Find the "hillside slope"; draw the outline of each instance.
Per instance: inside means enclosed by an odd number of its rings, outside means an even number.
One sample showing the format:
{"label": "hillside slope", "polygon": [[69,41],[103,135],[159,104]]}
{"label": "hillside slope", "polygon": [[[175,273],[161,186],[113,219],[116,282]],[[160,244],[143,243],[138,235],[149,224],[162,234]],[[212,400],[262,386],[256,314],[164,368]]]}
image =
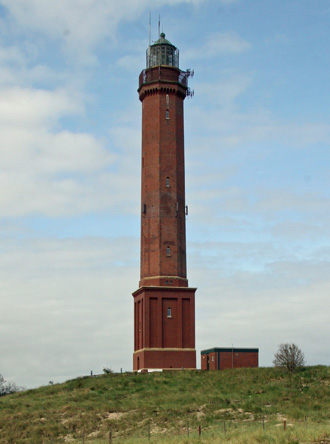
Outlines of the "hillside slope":
{"label": "hillside slope", "polygon": [[[141,374],[128,373],[78,378],[64,383],[39,388],[0,398],[0,443],[10,443],[83,442],[104,443],[109,442],[109,431],[113,442],[147,442],[149,433],[153,442],[198,442],[198,426],[202,431],[202,443],[224,442],[239,443],[258,442],[330,442],[330,367],[319,366],[305,368],[293,374],[281,369],[268,368],[252,369],[237,369],[220,372],[187,371]],[[288,428],[284,434],[283,428],[285,418]],[[301,435],[307,441],[301,441]]]}

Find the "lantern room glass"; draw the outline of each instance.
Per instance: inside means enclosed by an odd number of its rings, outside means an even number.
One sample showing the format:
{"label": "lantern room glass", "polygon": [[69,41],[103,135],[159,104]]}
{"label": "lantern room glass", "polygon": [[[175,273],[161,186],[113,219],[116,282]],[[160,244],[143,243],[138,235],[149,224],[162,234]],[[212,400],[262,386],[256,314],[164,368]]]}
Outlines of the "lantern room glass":
{"label": "lantern room glass", "polygon": [[179,68],[179,50],[167,40],[165,38],[165,34],[161,33],[159,39],[152,45],[147,49],[146,56],[146,67],[149,68],[162,65],[165,66],[171,66]]}

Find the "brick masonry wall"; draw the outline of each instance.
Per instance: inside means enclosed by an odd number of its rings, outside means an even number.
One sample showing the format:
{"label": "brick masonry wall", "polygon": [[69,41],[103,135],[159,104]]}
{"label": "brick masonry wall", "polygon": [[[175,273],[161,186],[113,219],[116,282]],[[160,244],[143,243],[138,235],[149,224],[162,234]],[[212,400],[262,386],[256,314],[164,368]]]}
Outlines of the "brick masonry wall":
{"label": "brick masonry wall", "polygon": [[[136,291],[133,295],[134,299],[135,333],[135,351],[140,349],[156,347],[175,348],[195,348],[195,293],[196,289],[184,287],[183,288],[146,287]],[[168,318],[168,309],[171,308],[171,316]]]}
{"label": "brick masonry wall", "polygon": [[142,160],[141,175],[142,179],[141,194],[141,272],[139,288],[134,294],[134,342],[133,369],[158,368],[196,368],[195,333],[195,288],[189,288],[186,274],[185,186],[184,163],[184,125],[183,104],[186,94],[186,88],[177,80],[182,73],[178,68],[164,67],[144,71],[140,77],[139,97],[142,103]]}
{"label": "brick masonry wall", "polygon": [[135,371],[145,369],[182,369],[182,367],[186,369],[196,369],[196,354],[195,350],[165,350],[144,350],[136,352],[133,356],[133,368]]}
{"label": "brick masonry wall", "polygon": [[[172,277],[172,285],[179,286],[188,286],[186,279],[186,255],[184,157],[184,135],[183,102],[185,95],[185,90],[178,85],[162,83],[157,83],[150,85],[143,85],[140,91],[140,98],[142,102],[142,176],[141,199],[142,208],[141,221],[141,277],[140,286],[151,285],[161,285],[157,281],[149,279],[152,277]],[[180,282],[175,281],[177,277],[181,278]]]}
{"label": "brick masonry wall", "polygon": [[243,350],[235,351],[235,348],[233,353],[232,350],[222,351],[211,351],[208,353],[201,353],[201,369],[204,370],[218,370],[216,369],[222,370],[234,368],[247,367],[258,367],[258,351],[241,351]]}
{"label": "brick masonry wall", "polygon": [[220,370],[222,370],[234,367],[234,368],[247,367],[258,367],[258,352],[234,352],[235,353],[229,352],[219,352],[220,358]]}

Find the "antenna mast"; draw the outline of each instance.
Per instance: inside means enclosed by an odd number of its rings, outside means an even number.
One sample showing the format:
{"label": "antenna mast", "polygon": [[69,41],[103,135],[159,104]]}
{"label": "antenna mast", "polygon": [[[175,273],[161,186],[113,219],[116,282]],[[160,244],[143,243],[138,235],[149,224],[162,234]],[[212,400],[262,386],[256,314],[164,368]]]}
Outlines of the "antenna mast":
{"label": "antenna mast", "polygon": [[158,40],[160,37],[160,16],[159,14],[158,28]]}
{"label": "antenna mast", "polygon": [[147,67],[150,68],[151,56],[151,11],[149,11],[149,39],[148,54]]}

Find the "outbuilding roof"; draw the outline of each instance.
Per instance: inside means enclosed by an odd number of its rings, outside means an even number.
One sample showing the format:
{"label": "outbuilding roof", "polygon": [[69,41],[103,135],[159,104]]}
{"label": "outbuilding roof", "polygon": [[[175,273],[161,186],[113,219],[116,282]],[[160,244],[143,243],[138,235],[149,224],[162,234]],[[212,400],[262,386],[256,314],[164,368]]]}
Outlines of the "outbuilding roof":
{"label": "outbuilding roof", "polygon": [[257,348],[230,348],[232,347],[225,348],[221,348],[216,347],[209,349],[201,350],[201,355],[212,353],[223,352],[246,353],[259,353],[259,349]]}

